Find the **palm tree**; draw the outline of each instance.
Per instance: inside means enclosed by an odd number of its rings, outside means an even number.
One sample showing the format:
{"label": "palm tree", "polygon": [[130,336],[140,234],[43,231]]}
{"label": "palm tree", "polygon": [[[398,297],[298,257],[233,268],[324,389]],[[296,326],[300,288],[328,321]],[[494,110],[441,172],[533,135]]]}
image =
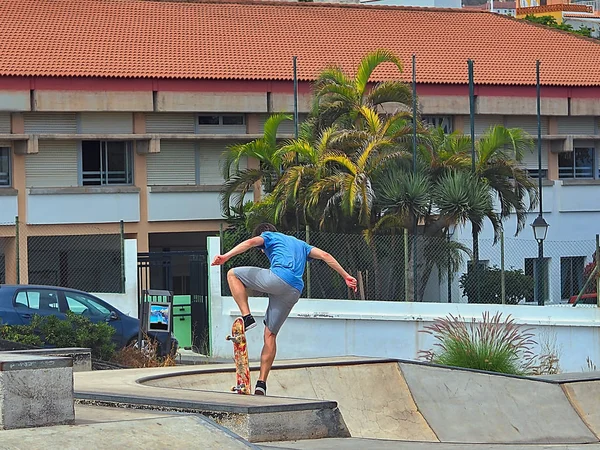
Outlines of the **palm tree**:
{"label": "palm tree", "polygon": [[400,73],[402,69],[401,60],[391,52],[386,50],[380,49],[366,55],[360,62],[356,73],[353,78],[349,77],[339,67],[331,67],[321,72],[314,85],[314,100],[312,117],[317,131],[336,124],[345,129],[361,128],[360,117],[360,108],[366,106],[376,110],[386,103],[392,103],[404,105],[408,111],[412,101],[412,92],[406,83],[394,80],[379,82],[370,87],[369,81],[374,71],[383,63],[390,63],[395,65]]}
{"label": "palm tree", "polygon": [[[277,140],[277,131],[280,124],[285,120],[292,120],[292,116],[285,114],[273,114],[265,121],[263,137],[246,143],[231,145],[223,154],[222,169],[225,182],[221,194],[221,207],[226,216],[230,215],[232,206],[231,201],[233,196],[237,197],[233,207],[238,211],[243,211],[244,198],[249,191],[256,187],[257,182],[261,182],[263,191],[269,194],[273,190],[282,174],[284,164],[288,163],[293,159],[293,155],[282,149],[283,145]],[[259,161],[259,167],[240,169],[240,162],[245,158],[253,158]]]}
{"label": "palm tree", "polygon": [[[389,167],[376,182],[375,188],[383,216],[374,228],[374,232],[379,233],[395,229],[408,229],[412,239],[419,239],[418,254],[409,253],[409,266],[417,261],[418,286],[416,302],[421,300],[433,269],[437,267],[440,273],[449,267],[453,274],[462,262],[463,255],[470,253],[467,248],[456,242],[447,242],[444,238],[447,228],[452,224],[463,224],[470,221],[479,232],[487,218],[497,233],[501,230],[502,224],[493,206],[493,196],[489,185],[478,176],[462,171],[449,171],[441,177],[434,177],[432,172],[423,168],[414,175],[408,166],[396,164]],[[414,283],[414,273],[409,271],[408,283],[409,287],[408,291],[412,296]]]}

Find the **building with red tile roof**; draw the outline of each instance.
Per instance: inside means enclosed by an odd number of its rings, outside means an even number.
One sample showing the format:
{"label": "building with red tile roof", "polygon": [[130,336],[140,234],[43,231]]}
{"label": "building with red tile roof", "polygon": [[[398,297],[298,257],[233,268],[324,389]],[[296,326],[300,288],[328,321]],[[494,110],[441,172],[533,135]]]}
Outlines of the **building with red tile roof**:
{"label": "building with red tile roof", "polygon": [[[567,209],[571,219],[600,211],[600,195],[591,195],[585,204],[577,203],[600,179],[598,154],[600,103],[600,44],[594,40],[482,11],[352,5],[348,4],[218,0],[162,1],[120,0],[3,0],[0,4],[0,162],[0,223],[13,222],[16,215],[22,223],[21,235],[94,234],[90,225],[118,233],[121,220],[126,235],[137,240],[138,252],[166,249],[203,250],[207,234],[214,234],[223,222],[218,193],[223,182],[219,166],[220,155],[228,144],[255,138],[270,113],[294,110],[292,58],[297,56],[300,118],[309,112],[311,83],[326,66],[336,64],[352,74],[361,58],[377,48],[388,48],[400,57],[405,67],[400,75],[393,66],[383,65],[371,80],[412,79],[411,58],[416,54],[419,103],[424,119],[450,130],[469,130],[468,59],[474,59],[476,134],[497,123],[537,134],[536,110],[535,61],[541,60],[543,168],[549,195],[555,195],[555,214]],[[574,229],[555,220],[551,227],[556,236],[588,232],[586,227]],[[39,282],[41,270],[30,270],[24,261],[19,272],[21,282]],[[1,248],[14,249],[15,228],[4,228]],[[6,250],[6,281],[16,281],[17,272],[7,264],[15,255]],[[524,164],[537,175],[537,156],[528,155]],[[292,123],[281,127],[282,136],[292,136]],[[56,250],[65,244],[58,240],[45,250]],[[21,255],[36,241],[27,241]]]}

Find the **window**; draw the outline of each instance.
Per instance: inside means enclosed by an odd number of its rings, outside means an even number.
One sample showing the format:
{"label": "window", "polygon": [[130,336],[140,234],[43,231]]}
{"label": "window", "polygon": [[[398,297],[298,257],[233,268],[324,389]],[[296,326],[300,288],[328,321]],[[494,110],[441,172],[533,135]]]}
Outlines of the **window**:
{"label": "window", "polygon": [[218,125],[229,126],[233,125],[236,126],[241,126],[245,125],[245,116],[242,114],[238,114],[234,115],[198,115],[198,124],[202,126],[202,125],[207,126],[207,125],[212,126]]}
{"label": "window", "polygon": [[10,186],[11,182],[10,177],[10,148],[6,147],[0,147],[0,187],[5,186]]}
{"label": "window", "polygon": [[[536,297],[537,284],[536,281],[536,267],[538,258],[525,258],[525,275],[532,277],[534,281],[534,294],[530,297],[526,298],[526,301],[530,302],[534,302]],[[550,258],[543,258],[542,263],[542,296],[545,300],[549,298],[549,278],[548,271]]]}
{"label": "window", "polygon": [[104,318],[110,316],[110,310],[91,297],[81,294],[69,292],[65,292],[65,296],[69,310],[76,314],[88,317],[93,317]]}
{"label": "window", "polygon": [[451,134],[453,131],[452,120],[452,116],[423,116],[423,121],[432,127],[435,128],[441,127],[445,134]]}
{"label": "window", "polygon": [[48,290],[42,289],[40,290],[24,290],[18,292],[15,298],[15,307],[20,308],[25,308],[49,312],[60,312],[59,305],[58,292],[54,290]]}
{"label": "window", "polygon": [[219,125],[220,123],[220,116],[219,116],[201,115],[203,116],[199,116],[198,121],[199,125]]}
{"label": "window", "polygon": [[[537,168],[533,169],[534,168],[530,168],[526,169],[529,174],[530,177],[536,179],[538,178],[538,170]],[[542,179],[547,179],[547,169],[542,169],[541,171]]]}
{"label": "window", "polygon": [[559,170],[559,178],[563,179],[576,178],[581,178],[586,179],[594,178],[594,168],[595,148],[575,148],[573,152],[560,153],[558,156]]}
{"label": "window", "polygon": [[561,299],[568,299],[572,296],[577,295],[583,287],[584,280],[583,279],[583,275],[585,263],[585,256],[577,256],[573,257],[561,257]]}
{"label": "window", "polygon": [[116,141],[82,141],[82,183],[83,186],[133,184],[132,157],[131,147],[128,142]]}

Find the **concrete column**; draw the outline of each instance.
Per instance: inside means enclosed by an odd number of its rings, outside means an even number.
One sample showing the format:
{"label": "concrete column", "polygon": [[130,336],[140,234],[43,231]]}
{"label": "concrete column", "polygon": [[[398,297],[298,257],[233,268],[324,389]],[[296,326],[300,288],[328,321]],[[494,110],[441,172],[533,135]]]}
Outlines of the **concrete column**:
{"label": "concrete column", "polygon": [[[138,252],[149,252],[149,247],[148,236],[149,232],[148,219],[148,197],[147,174],[147,160],[145,154],[139,154],[135,148],[134,153],[134,185],[140,188],[140,221],[137,228],[137,242]],[[146,130],[144,113],[134,113],[133,120],[133,130],[135,134],[144,134]]]}
{"label": "concrete column", "polygon": [[262,134],[263,130],[260,125],[259,116],[258,114],[254,114],[248,113],[250,114],[246,114],[246,123],[247,131],[245,131],[249,134]]}
{"label": "concrete column", "polygon": [[[548,156],[548,180],[559,180],[558,169],[558,154],[551,152],[551,141],[546,141],[543,145]],[[554,134],[558,134],[558,117],[550,116],[548,119],[548,134],[552,135]]]}
{"label": "concrete column", "polygon": [[[17,190],[18,215],[19,221],[19,240],[18,244],[19,252],[19,265],[20,277],[19,282],[22,284],[28,284],[28,246],[27,238],[28,234],[27,217],[27,202],[26,179],[26,172],[25,167],[27,155],[19,154],[15,154],[14,147],[11,155],[12,169],[12,184],[14,189]],[[7,281],[17,283],[16,264],[16,251],[17,243],[13,237],[12,244],[8,245],[6,256],[7,262],[10,257],[12,267],[10,272],[7,267],[6,275]],[[14,134],[24,134],[24,116],[20,113],[11,113],[11,132]]]}
{"label": "concrete column", "polygon": [[459,115],[453,117],[453,130],[456,131],[463,133],[465,132],[465,127],[466,117],[464,116],[457,116]]}

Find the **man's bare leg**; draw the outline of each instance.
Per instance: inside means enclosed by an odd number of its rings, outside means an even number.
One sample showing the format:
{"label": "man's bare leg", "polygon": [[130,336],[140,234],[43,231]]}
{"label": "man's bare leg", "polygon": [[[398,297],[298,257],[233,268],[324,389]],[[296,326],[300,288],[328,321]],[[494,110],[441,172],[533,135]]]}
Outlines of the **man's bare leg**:
{"label": "man's bare leg", "polygon": [[273,364],[275,358],[276,352],[276,335],[269,330],[267,326],[265,326],[264,333],[264,345],[261,354],[261,363],[260,367],[259,380],[266,382],[268,376]]}
{"label": "man's bare leg", "polygon": [[245,316],[251,313],[250,312],[248,301],[248,296],[246,288],[242,282],[236,277],[234,273],[234,269],[230,269],[227,274],[227,279],[230,290],[234,299],[240,310],[241,315]]}

